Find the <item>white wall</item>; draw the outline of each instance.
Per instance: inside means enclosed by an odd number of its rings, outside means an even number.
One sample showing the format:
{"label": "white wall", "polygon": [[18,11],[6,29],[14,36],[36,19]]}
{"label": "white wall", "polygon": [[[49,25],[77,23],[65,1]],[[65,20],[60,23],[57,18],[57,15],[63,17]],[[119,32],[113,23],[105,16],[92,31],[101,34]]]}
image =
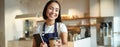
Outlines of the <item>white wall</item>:
{"label": "white wall", "polygon": [[[8,40],[13,40],[17,38],[15,37],[20,37],[19,33],[20,33],[24,32],[22,30],[24,29],[20,28],[18,29],[21,31],[17,31],[15,23],[15,16],[23,13],[22,12],[20,9],[20,6],[18,0],[5,0],[5,32],[6,36],[5,36],[8,42]],[[21,25],[19,25],[19,27],[24,27]],[[18,33],[18,34],[17,35],[17,33]]]}
{"label": "white wall", "polygon": [[99,0],[90,0],[90,16],[100,16],[100,5]]}
{"label": "white wall", "polygon": [[[90,0],[90,16],[96,16],[107,17],[115,15],[114,14],[114,1],[112,0],[99,0],[101,1],[97,0]],[[100,3],[99,4],[99,2],[100,2]]]}
{"label": "white wall", "polygon": [[114,14],[114,0],[100,0],[100,8],[101,16],[104,17],[113,16]]}
{"label": "white wall", "polygon": [[73,9],[77,10],[81,13],[85,13],[87,10],[86,11],[87,7],[86,4],[87,4],[86,0],[65,0],[61,1],[61,9],[62,9],[61,13],[64,14],[68,14],[69,9]]}
{"label": "white wall", "polygon": [[[87,10],[87,5],[86,7],[87,1],[85,0],[57,0],[60,2],[61,6],[61,13],[64,14],[68,14],[69,9],[73,9],[78,10],[81,14],[81,12],[85,13]],[[48,0],[30,0],[32,1],[26,0],[21,0],[21,7],[22,11],[27,11],[29,13],[33,13],[40,12],[41,17],[42,16],[42,12],[44,7]]]}
{"label": "white wall", "polygon": [[80,19],[76,20],[71,20],[61,21],[67,25],[79,24],[80,24]]}
{"label": "white wall", "polygon": [[114,7],[115,5],[115,9],[113,10],[115,10],[114,23],[114,47],[120,47],[120,8],[119,10],[120,6],[120,0],[115,0],[114,5],[115,3]]}
{"label": "white wall", "polygon": [[5,24],[4,20],[5,22],[4,18],[5,20],[4,15],[4,0],[0,0],[0,47],[5,47],[5,25],[4,22]]}

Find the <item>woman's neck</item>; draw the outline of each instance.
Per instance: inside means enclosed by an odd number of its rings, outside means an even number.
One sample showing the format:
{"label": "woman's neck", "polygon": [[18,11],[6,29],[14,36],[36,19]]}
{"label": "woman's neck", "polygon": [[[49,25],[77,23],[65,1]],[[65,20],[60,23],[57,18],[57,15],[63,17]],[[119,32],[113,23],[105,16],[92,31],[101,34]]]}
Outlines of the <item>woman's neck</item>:
{"label": "woman's neck", "polygon": [[49,25],[54,25],[55,21],[56,20],[46,20],[46,24]]}

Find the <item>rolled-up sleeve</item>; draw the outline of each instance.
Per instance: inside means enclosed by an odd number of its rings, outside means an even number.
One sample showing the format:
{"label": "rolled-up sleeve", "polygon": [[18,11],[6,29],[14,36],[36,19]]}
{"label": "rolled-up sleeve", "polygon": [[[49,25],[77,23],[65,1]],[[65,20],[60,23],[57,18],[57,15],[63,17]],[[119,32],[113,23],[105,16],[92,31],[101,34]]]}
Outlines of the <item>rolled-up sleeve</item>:
{"label": "rolled-up sleeve", "polygon": [[40,29],[40,26],[37,26],[35,29],[34,33],[32,34],[39,34],[40,32],[39,33]]}
{"label": "rolled-up sleeve", "polygon": [[60,31],[63,32],[69,33],[68,32],[67,28],[65,24],[61,23],[60,26]]}

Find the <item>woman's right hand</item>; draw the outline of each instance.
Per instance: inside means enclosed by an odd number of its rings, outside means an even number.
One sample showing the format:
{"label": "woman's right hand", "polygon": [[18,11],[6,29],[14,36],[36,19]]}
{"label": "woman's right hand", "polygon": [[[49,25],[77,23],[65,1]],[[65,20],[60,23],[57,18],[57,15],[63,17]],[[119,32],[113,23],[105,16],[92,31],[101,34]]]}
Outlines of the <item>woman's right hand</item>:
{"label": "woman's right hand", "polygon": [[40,42],[40,47],[48,47],[47,43],[43,42],[41,44]]}

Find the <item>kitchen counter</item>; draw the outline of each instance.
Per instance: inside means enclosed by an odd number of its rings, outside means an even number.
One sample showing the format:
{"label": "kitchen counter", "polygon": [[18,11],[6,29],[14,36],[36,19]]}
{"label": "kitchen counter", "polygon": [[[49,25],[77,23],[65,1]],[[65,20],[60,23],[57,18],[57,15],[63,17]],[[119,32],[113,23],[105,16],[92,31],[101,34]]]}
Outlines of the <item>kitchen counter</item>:
{"label": "kitchen counter", "polygon": [[91,37],[87,37],[89,38],[85,38],[83,39],[77,40],[73,42],[74,46],[75,47],[91,47]]}
{"label": "kitchen counter", "polygon": [[68,47],[74,47],[74,45],[73,41],[68,41]]}
{"label": "kitchen counter", "polygon": [[14,40],[12,41],[8,41],[8,47],[32,47],[32,40]]}
{"label": "kitchen counter", "polygon": [[[32,40],[14,40],[12,41],[8,41],[8,47],[32,47]],[[71,41],[68,42],[68,47],[74,47],[73,44],[73,42]]]}

